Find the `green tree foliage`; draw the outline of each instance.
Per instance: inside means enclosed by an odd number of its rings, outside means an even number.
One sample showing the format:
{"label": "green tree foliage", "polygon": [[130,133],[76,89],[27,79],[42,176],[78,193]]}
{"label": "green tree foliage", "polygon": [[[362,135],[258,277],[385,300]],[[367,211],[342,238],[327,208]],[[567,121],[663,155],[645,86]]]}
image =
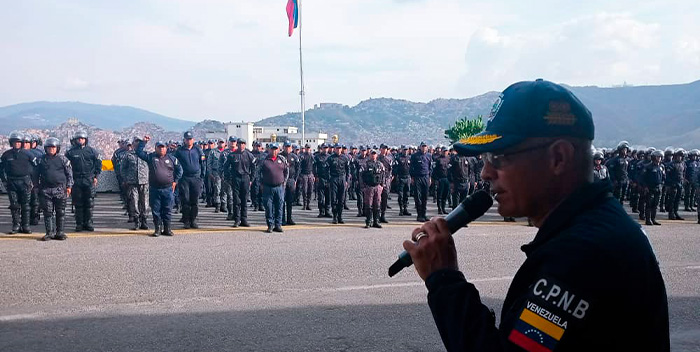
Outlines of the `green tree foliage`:
{"label": "green tree foliage", "polygon": [[481,132],[484,130],[485,126],[481,114],[476,119],[470,119],[466,117],[460,119],[455,122],[454,126],[450,126],[445,132],[445,138],[451,141],[451,143],[455,143],[462,139],[464,139]]}

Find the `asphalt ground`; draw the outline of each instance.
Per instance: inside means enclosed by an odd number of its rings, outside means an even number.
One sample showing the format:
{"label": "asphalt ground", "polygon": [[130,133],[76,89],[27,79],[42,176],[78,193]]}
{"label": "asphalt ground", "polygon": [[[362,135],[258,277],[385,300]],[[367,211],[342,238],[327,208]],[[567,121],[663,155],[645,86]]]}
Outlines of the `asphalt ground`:
{"label": "asphalt ground", "polygon": [[[232,229],[224,214],[215,214],[211,208],[201,208],[200,230],[182,230],[177,224],[174,238],[148,238],[149,231],[131,231],[115,194],[98,194],[95,233],[69,233],[68,241],[39,242],[44,227],[35,225],[33,235],[0,235],[0,351],[427,351],[444,351],[426,302],[426,288],[411,267],[389,279],[387,272],[416,223],[413,217],[399,217],[395,194],[388,222],[382,230],[362,228],[363,218],[358,218],[350,200],[345,225],[330,225],[330,219],[316,219],[317,212],[294,209],[297,226],[285,227],[284,234],[265,234],[261,212],[250,212],[252,229]],[[661,221],[663,226],[645,227],[660,263],[669,298],[672,347],[674,351],[700,351],[700,227],[692,213],[681,213],[687,221]],[[537,231],[521,219],[515,223],[504,223],[494,209],[455,236],[461,269],[481,293],[483,302],[498,313],[512,277],[525,257],[518,247],[532,239]],[[8,232],[11,223],[5,195],[0,200],[0,233]],[[429,204],[429,215],[436,215],[435,204]],[[74,226],[70,218],[68,230]]]}

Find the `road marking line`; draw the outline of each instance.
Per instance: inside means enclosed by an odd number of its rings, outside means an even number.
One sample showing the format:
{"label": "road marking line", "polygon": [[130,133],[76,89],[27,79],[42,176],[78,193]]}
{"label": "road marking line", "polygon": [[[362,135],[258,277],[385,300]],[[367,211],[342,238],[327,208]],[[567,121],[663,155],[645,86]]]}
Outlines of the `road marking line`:
{"label": "road marking line", "polygon": [[12,315],[0,316],[0,322],[5,322],[19,320],[24,320],[37,319],[41,317],[41,314],[36,313],[33,313],[29,314],[20,314]]}
{"label": "road marking line", "polygon": [[[420,280],[416,282],[406,282],[402,283],[382,284],[372,285],[350,286],[331,288],[322,289],[319,291],[328,292],[336,292],[349,291],[368,290],[388,288],[395,288],[410,287],[423,286],[426,284]],[[511,280],[514,278],[511,276],[506,276],[504,277],[497,277],[476,279],[468,280],[470,283],[485,282],[502,281],[507,280]]]}
{"label": "road marking line", "polygon": [[700,265],[696,266],[687,266],[684,268],[689,269],[696,270],[700,270]]}

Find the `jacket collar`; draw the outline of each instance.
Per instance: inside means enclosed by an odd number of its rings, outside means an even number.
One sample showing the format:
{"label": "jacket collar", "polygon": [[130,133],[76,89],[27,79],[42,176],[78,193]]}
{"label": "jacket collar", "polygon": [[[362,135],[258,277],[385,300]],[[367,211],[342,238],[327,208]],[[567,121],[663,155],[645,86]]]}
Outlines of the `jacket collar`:
{"label": "jacket collar", "polygon": [[545,243],[556,236],[569,225],[572,219],[586,209],[600,203],[606,198],[612,196],[612,187],[606,182],[598,182],[596,183],[589,183],[581,186],[559,204],[548,216],[532,242],[522,246],[521,249],[528,255]]}

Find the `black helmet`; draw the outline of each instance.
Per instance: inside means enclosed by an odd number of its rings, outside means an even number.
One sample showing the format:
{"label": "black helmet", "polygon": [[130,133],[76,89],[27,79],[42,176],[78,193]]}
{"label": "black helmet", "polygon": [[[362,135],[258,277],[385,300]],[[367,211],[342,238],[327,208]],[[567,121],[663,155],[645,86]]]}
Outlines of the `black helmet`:
{"label": "black helmet", "polygon": [[675,156],[681,156],[685,157],[686,156],[686,152],[683,148],[679,148],[675,150],[674,155]]}
{"label": "black helmet", "polygon": [[688,154],[690,156],[700,156],[700,150],[696,149],[692,149]]}
{"label": "black helmet", "polygon": [[624,148],[631,150],[629,142],[625,141],[621,141],[617,146],[617,148],[616,148],[618,151]]}
{"label": "black helmet", "polygon": [[77,131],[74,135],[72,139],[76,140],[80,138],[88,139],[88,135],[87,132],[83,131]]}
{"label": "black helmet", "polygon": [[229,136],[228,139],[229,142],[237,142],[238,139],[234,136]]}
{"label": "black helmet", "polygon": [[593,155],[593,159],[596,160],[603,160],[604,158],[603,153],[599,152],[595,152]]}
{"label": "black helmet", "polygon": [[665,153],[660,150],[654,150],[651,154],[652,157],[658,157],[663,158]]}
{"label": "black helmet", "polygon": [[670,156],[673,155],[673,151],[674,152],[672,148],[671,147],[667,147],[664,151],[664,155],[666,156]]}
{"label": "black helmet", "polygon": [[23,138],[23,133],[19,131],[13,131],[9,134],[8,138],[10,146],[11,146],[15,143],[13,142],[21,142]]}
{"label": "black helmet", "polygon": [[44,144],[44,149],[48,148],[49,147],[56,147],[57,149],[57,153],[61,151],[60,150],[61,144],[59,139],[55,137],[49,137]]}

